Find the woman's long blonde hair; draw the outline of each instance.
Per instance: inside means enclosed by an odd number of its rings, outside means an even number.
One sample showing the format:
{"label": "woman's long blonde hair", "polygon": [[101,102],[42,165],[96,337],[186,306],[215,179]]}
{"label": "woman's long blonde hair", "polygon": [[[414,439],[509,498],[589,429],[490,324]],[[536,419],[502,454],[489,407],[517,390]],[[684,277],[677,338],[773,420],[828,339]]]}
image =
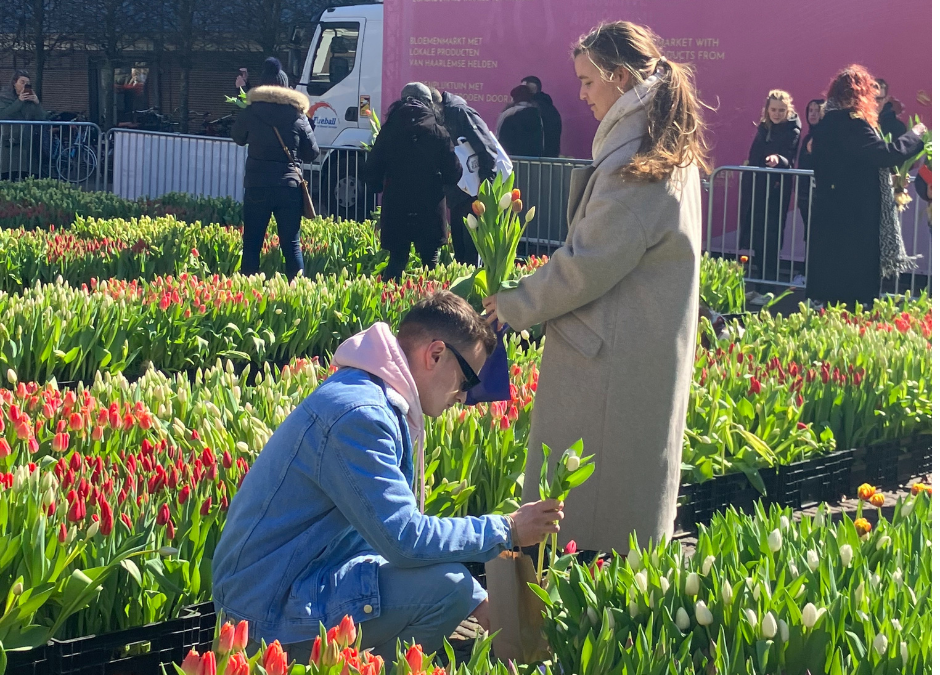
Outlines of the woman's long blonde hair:
{"label": "woman's long blonde hair", "polygon": [[573,48],[573,56],[586,55],[609,82],[618,68],[626,69],[634,86],[650,77],[661,66],[663,70],[662,79],[647,108],[649,128],[639,150],[630,163],[621,170],[626,179],[654,182],[666,178],[674,168],[696,164],[706,173],[710,172],[705,135],[706,129],[702,114],[702,105],[698,99],[691,66],[665,60],[658,47],[659,37],[648,28],[623,20],[600,25],[579,39]]}
{"label": "woman's long blonde hair", "polygon": [[769,115],[769,107],[772,101],[779,101],[784,103],[787,107],[787,119],[792,119],[796,114],[792,97],[788,92],[778,89],[773,89],[768,94],[763,109],[759,125],[769,129],[772,125]]}

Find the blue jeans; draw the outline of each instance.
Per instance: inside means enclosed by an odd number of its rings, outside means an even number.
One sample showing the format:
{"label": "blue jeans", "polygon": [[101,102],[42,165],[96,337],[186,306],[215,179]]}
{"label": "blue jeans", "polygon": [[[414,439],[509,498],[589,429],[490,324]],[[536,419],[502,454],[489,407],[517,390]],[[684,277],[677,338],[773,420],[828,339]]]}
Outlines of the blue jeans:
{"label": "blue jeans", "polygon": [[[410,568],[396,568],[387,563],[379,568],[379,583],[382,606],[380,616],[362,623],[362,649],[370,649],[391,665],[395,660],[398,641],[421,644],[426,654],[440,650],[445,639],[486,599],[486,592],[461,563],[445,563],[426,567]],[[313,643],[312,639],[303,642],[284,645],[289,661],[295,660],[303,665],[309,662]],[[252,655],[260,648],[260,644],[252,641],[247,652]]]}
{"label": "blue jeans", "polygon": [[303,260],[300,243],[300,229],[303,205],[300,187],[267,187],[265,188],[245,188],[243,210],[244,227],[243,232],[243,250],[241,268],[241,273],[245,275],[256,274],[260,268],[260,256],[268,224],[272,215],[276,220],[280,245],[286,264],[286,274],[290,280],[303,270]]}

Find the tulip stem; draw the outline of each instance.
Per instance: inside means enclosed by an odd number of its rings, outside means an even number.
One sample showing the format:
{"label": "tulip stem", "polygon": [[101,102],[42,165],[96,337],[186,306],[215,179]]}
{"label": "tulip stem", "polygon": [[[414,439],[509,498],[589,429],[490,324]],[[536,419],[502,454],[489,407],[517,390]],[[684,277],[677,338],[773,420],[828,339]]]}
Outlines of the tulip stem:
{"label": "tulip stem", "polygon": [[542,585],[542,577],[544,564],[544,554],[548,536],[546,535],[540,543],[539,546],[538,554],[537,577],[537,581],[540,586]]}

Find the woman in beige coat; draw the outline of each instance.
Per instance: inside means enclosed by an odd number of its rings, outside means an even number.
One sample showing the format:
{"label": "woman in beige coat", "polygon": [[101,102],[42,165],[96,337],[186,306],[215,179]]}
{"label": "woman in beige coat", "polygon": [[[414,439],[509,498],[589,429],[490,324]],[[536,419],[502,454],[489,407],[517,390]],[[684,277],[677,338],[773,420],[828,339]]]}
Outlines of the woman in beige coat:
{"label": "woman in beige coat", "polygon": [[694,354],[698,304],[701,209],[699,167],[706,167],[703,127],[690,69],[662,58],[652,31],[626,21],[602,25],[581,39],[574,52],[574,66],[581,83],[581,96],[601,122],[593,143],[593,164],[572,174],[568,211],[569,230],[566,242],[543,267],[521,281],[516,289],[503,291],[485,301],[487,312],[518,330],[543,322],[546,337],[531,432],[523,500],[537,501],[543,442],[553,449],[551,467],[568,446],[583,437],[585,454],[596,454],[597,469],[592,478],[568,497],[561,534],[584,550],[627,552],[633,531],[642,545],[672,534],[680,476],[681,452]]}

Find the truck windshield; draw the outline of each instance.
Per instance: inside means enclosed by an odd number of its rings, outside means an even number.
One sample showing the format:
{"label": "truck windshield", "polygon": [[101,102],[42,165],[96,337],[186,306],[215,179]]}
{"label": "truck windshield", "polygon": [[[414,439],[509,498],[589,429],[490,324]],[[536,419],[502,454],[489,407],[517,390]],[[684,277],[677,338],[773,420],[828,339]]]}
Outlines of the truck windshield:
{"label": "truck windshield", "polygon": [[357,55],[360,26],[358,22],[324,22],[316,48],[309,78],[308,93],[315,96],[321,96],[345,79],[354,69]]}

